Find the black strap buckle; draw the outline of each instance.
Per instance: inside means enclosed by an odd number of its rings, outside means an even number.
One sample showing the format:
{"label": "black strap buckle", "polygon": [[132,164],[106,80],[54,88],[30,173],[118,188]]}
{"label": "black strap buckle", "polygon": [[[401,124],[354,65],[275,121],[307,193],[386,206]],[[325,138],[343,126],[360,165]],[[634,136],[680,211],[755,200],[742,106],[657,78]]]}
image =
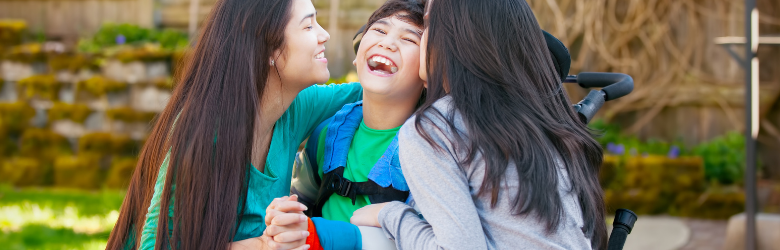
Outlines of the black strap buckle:
{"label": "black strap buckle", "polygon": [[352,186],[353,182],[343,177],[338,175],[334,175],[334,177],[330,183],[328,187],[328,189],[343,197],[351,197],[350,193],[351,193],[353,185]]}

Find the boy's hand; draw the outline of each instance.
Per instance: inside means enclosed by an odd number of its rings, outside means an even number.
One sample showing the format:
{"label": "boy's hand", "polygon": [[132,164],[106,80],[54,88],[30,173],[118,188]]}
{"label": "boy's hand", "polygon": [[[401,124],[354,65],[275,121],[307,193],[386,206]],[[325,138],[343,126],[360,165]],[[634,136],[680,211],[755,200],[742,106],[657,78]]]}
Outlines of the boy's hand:
{"label": "boy's hand", "polygon": [[359,226],[364,226],[381,227],[378,221],[378,217],[379,213],[382,209],[387,203],[380,203],[378,204],[374,204],[366,206],[355,211],[350,219],[350,223]]}
{"label": "boy's hand", "polygon": [[267,227],[261,239],[264,243],[265,249],[297,249],[305,245],[306,238],[309,236],[308,227],[308,218],[302,213],[307,209],[304,205],[297,201],[297,194],[290,197],[277,198],[270,204],[266,210],[266,215],[265,222]]}

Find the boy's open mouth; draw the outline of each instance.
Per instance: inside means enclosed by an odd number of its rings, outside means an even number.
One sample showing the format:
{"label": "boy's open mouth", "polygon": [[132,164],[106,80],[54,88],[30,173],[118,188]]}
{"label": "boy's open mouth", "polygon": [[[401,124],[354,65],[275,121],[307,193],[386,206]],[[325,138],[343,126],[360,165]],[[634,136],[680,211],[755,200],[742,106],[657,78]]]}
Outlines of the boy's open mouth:
{"label": "boy's open mouth", "polygon": [[393,61],[388,58],[379,55],[375,55],[366,60],[369,67],[369,70],[383,75],[388,75],[395,74],[398,70],[398,68]]}

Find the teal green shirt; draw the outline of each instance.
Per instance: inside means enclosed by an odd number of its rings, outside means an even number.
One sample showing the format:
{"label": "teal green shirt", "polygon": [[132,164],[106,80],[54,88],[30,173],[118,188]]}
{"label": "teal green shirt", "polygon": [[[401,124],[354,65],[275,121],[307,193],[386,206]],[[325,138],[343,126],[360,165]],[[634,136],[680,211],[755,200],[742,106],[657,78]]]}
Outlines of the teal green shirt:
{"label": "teal green shirt", "polygon": [[[297,96],[288,109],[277,121],[274,128],[265,168],[262,173],[255,168],[248,165],[250,169],[246,206],[243,218],[233,241],[237,241],[261,236],[265,228],[264,217],[266,208],[274,198],[290,195],[291,171],[295,155],[300,145],[319,123],[333,115],[344,105],[362,99],[362,89],[358,82],[346,84],[316,85],[304,90]],[[141,237],[140,249],[153,249],[155,245],[157,226],[160,210],[160,200],[168,165],[168,154],[161,166],[154,189],[154,193],[148,209]],[[173,217],[174,209],[172,204],[169,210],[169,215]]]}
{"label": "teal green shirt", "polygon": [[[382,130],[378,130],[370,128],[362,121],[356,131],[348,151],[347,162],[344,172],[344,177],[351,181],[358,182],[363,182],[368,181],[368,175],[376,163],[380,159],[399,130],[401,126],[392,129]],[[352,215],[355,211],[367,205],[371,204],[367,195],[357,195],[354,206],[351,199],[333,193],[323,206],[322,213],[323,218],[330,220],[335,220],[349,222]],[[318,171],[322,178],[323,172],[322,168],[324,160],[325,137],[327,133],[327,125],[320,134],[318,145],[317,162],[320,167]]]}

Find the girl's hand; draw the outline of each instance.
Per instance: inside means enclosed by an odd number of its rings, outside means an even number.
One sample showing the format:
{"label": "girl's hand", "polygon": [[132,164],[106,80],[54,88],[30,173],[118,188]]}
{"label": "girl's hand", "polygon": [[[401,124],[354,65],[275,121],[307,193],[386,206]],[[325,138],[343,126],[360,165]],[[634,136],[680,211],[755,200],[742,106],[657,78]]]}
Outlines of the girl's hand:
{"label": "girl's hand", "polygon": [[378,204],[374,204],[366,206],[355,211],[350,219],[350,223],[359,226],[364,226],[381,227],[378,220],[378,214],[387,203],[380,203]]}
{"label": "girl's hand", "polygon": [[286,248],[279,244],[273,243],[274,241],[268,236],[260,236],[262,237],[252,238],[248,239],[231,243],[229,249],[234,250],[279,250],[283,249],[302,250],[307,250],[311,247],[309,245],[305,245],[295,248]]}
{"label": "girl's hand", "polygon": [[267,227],[263,235],[260,239],[265,247],[264,249],[299,249],[301,246],[308,250],[308,245],[305,245],[306,238],[309,236],[308,227],[308,218],[302,213],[308,208],[297,201],[297,194],[290,197],[277,198],[267,207],[265,222]]}

